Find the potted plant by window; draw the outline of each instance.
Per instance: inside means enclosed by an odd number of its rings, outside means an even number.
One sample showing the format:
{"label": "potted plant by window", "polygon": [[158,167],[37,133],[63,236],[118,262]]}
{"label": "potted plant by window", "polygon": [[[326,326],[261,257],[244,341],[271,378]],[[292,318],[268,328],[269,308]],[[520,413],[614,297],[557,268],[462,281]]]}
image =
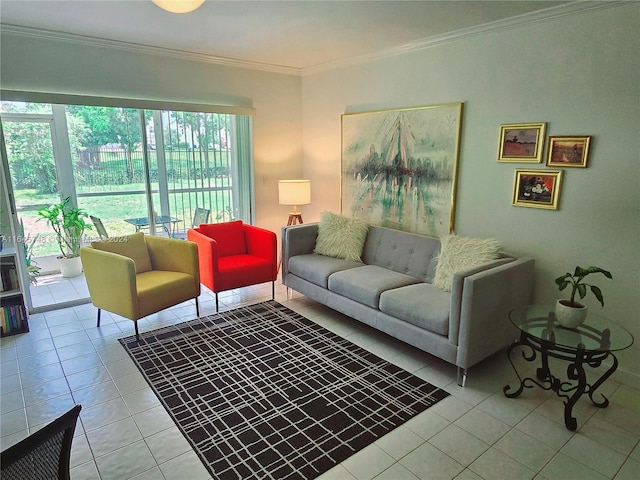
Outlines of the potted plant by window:
{"label": "potted plant by window", "polygon": [[38,210],[38,215],[46,220],[48,224],[52,227],[56,235],[57,242],[62,255],[59,258],[63,277],[74,277],[82,274],[82,266],[80,258],[80,251],[82,239],[85,231],[93,227],[84,220],[89,216],[84,210],[71,206],[69,196],[61,202],[51,205],[46,208]]}
{"label": "potted plant by window", "polygon": [[557,301],[555,310],[556,316],[561,325],[570,328],[575,328],[584,322],[587,312],[587,307],[576,301],[576,293],[581,299],[585,297],[589,288],[594,295],[604,308],[604,301],[602,292],[599,287],[582,282],[586,276],[595,273],[601,273],[608,278],[612,280],[612,275],[610,272],[598,267],[593,266],[585,268],[577,266],[573,274],[568,272],[554,280],[560,291],[563,291],[570,284],[572,289],[570,299],[561,299]]}

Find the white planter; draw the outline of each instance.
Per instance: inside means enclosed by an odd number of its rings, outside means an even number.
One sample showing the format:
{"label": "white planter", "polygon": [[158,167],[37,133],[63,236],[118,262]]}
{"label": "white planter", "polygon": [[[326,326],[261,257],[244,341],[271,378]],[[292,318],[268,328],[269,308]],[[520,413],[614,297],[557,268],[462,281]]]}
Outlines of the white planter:
{"label": "white planter", "polygon": [[60,267],[61,273],[64,278],[71,278],[76,277],[82,274],[82,265],[80,257],[75,257],[69,258],[59,257]]}
{"label": "white planter", "polygon": [[568,328],[575,328],[582,324],[585,321],[587,313],[587,307],[579,304],[579,307],[572,306],[568,306],[569,300],[558,300],[556,304],[555,311],[556,318],[561,325]]}

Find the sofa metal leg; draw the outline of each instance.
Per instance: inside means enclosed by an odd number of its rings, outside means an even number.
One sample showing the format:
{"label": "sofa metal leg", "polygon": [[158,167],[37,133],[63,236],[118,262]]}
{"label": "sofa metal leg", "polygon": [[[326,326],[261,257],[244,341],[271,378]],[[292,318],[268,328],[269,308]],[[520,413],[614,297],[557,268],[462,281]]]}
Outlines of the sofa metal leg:
{"label": "sofa metal leg", "polygon": [[216,292],[215,291],[216,308],[216,313],[220,312],[219,311],[219,306],[218,293]]}
{"label": "sofa metal leg", "polygon": [[200,318],[199,308],[198,297],[195,297],[195,302],[197,318]]}
{"label": "sofa metal leg", "polygon": [[100,327],[101,317],[101,310],[99,307],[97,314],[97,327]]}
{"label": "sofa metal leg", "polygon": [[139,343],[140,337],[139,339],[139,334],[137,320],[134,320],[135,333],[136,337],[136,341],[138,341]]}
{"label": "sofa metal leg", "polygon": [[467,377],[467,369],[458,366],[457,371],[457,383],[460,387],[464,387],[466,383]]}
{"label": "sofa metal leg", "polygon": [[275,281],[272,281],[272,300],[275,300]]}

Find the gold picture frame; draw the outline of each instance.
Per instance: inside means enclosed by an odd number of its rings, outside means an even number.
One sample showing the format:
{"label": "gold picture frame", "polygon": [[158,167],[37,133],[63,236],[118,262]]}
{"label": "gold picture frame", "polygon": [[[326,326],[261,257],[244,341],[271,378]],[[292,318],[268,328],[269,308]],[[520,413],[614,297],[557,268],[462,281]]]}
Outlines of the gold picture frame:
{"label": "gold picture frame", "polygon": [[516,169],[513,193],[513,206],[519,206],[537,208],[557,210],[562,177],[562,171],[558,170],[526,169]]}
{"label": "gold picture frame", "polygon": [[559,167],[586,168],[591,140],[591,136],[550,136],[548,140],[547,157],[546,166]]}
{"label": "gold picture frame", "polygon": [[539,123],[507,124],[500,125],[500,137],[498,153],[498,162],[541,163],[543,154],[546,123],[543,122]]}

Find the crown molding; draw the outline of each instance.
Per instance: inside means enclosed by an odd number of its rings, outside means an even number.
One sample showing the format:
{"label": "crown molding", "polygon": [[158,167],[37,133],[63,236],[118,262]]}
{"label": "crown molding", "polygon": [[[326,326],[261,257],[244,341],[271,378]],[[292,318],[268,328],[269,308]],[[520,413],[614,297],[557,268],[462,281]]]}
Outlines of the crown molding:
{"label": "crown molding", "polygon": [[289,67],[222,57],[174,49],[120,41],[56,31],[1,23],[0,30],[3,34],[50,40],[55,40],[84,46],[110,48],[116,50],[175,58],[219,65],[278,73],[299,76],[301,72],[300,68]]}
{"label": "crown molding", "polygon": [[358,56],[301,69],[301,75],[305,76],[340,68],[347,67],[379,60],[399,55],[410,53],[480,35],[524,26],[580,13],[629,3],[634,0],[607,0],[599,1],[577,0],[570,3],[483,24],[454,31],[422,39],[389,49],[370,54]]}
{"label": "crown molding", "polygon": [[232,67],[298,76],[305,76],[410,53],[480,35],[524,26],[589,11],[611,7],[632,2],[634,0],[592,1],[577,0],[569,3],[480,25],[422,39],[396,47],[371,54],[362,55],[314,66],[302,68],[290,67],[223,57],[153,46],[34,28],[0,23],[0,31],[4,34],[60,41],[88,46],[109,48],[124,51],[162,56]]}

